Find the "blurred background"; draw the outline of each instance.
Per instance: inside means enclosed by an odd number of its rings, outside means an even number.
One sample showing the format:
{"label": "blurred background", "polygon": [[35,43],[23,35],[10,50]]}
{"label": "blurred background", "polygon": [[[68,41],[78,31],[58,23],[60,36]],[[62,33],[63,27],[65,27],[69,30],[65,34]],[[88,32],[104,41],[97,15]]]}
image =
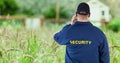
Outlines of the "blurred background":
{"label": "blurred background", "polygon": [[61,30],[65,25],[70,23],[71,17],[75,14],[78,4],[82,2],[86,2],[89,4],[91,12],[90,21],[96,26],[103,30],[107,37],[109,45],[111,61],[111,63],[119,63],[120,61],[120,38],[119,40],[120,34],[120,1],[118,0],[0,0],[0,63],[64,63],[65,47],[66,46],[61,46],[54,42],[56,41],[53,40],[53,36],[55,32]]}

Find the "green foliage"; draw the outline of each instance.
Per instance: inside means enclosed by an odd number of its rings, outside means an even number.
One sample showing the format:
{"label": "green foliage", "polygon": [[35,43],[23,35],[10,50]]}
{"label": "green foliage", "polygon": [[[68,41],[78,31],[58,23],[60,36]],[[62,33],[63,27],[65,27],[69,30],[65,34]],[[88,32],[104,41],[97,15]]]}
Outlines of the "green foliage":
{"label": "green foliage", "polygon": [[44,17],[47,18],[55,18],[56,13],[55,6],[51,6],[51,7],[45,10],[44,13]]}
{"label": "green foliage", "polygon": [[[55,18],[56,16],[56,9],[55,5],[50,5],[50,7],[43,12],[45,18]],[[60,13],[59,14],[60,18],[68,18],[69,16],[68,10],[66,9],[65,8],[65,7],[60,6]]]}
{"label": "green foliage", "polygon": [[114,19],[107,25],[109,29],[110,29],[115,32],[118,32],[120,29],[120,20],[116,18]]}
{"label": "green foliage", "polygon": [[16,13],[19,8],[17,5],[18,4],[14,1],[16,0],[0,0],[0,15],[7,15],[8,14],[12,15]]}
{"label": "green foliage", "polygon": [[18,62],[21,63],[32,63],[33,61],[33,59],[31,57],[27,56],[20,58]]}
{"label": "green foliage", "polygon": [[0,20],[0,27],[4,27],[13,28],[19,28],[23,25],[23,21],[19,20]]}
{"label": "green foliage", "polygon": [[22,8],[23,12],[22,10],[22,14],[26,14],[28,16],[32,16],[36,14],[31,11],[31,10],[24,8]]}

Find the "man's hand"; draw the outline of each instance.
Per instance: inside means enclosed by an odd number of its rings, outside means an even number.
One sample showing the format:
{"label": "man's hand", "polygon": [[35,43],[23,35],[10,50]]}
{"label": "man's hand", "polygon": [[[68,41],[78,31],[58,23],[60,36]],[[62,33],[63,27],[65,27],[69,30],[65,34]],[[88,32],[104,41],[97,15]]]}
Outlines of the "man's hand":
{"label": "man's hand", "polygon": [[75,22],[77,18],[76,15],[72,15],[74,16],[71,18],[71,24],[72,26]]}

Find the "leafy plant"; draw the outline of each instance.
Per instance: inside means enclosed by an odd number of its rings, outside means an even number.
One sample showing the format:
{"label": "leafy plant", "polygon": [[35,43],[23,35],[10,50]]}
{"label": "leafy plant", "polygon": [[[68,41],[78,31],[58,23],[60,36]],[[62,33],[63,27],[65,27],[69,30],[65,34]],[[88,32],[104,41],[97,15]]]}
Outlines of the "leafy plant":
{"label": "leafy plant", "polygon": [[120,29],[120,20],[116,18],[115,18],[108,24],[108,28],[113,31],[116,32],[118,32]]}

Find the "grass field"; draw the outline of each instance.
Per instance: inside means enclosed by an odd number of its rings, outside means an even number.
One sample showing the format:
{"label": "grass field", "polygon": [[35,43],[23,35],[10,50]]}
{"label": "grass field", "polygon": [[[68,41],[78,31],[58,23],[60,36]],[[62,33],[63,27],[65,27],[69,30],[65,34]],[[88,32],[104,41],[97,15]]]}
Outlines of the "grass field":
{"label": "grass field", "polygon": [[[55,24],[54,25],[50,25],[47,27],[45,27],[42,29],[32,31],[23,29],[24,28],[14,29],[5,27],[1,27],[0,30],[0,63],[64,63],[65,47],[66,46],[61,46],[54,42],[53,38],[53,34],[57,31],[58,31],[65,25],[61,25]],[[108,39],[110,49],[111,63],[119,63],[120,61],[120,32],[119,33],[115,33],[104,28],[101,29],[105,32],[105,33]]]}

